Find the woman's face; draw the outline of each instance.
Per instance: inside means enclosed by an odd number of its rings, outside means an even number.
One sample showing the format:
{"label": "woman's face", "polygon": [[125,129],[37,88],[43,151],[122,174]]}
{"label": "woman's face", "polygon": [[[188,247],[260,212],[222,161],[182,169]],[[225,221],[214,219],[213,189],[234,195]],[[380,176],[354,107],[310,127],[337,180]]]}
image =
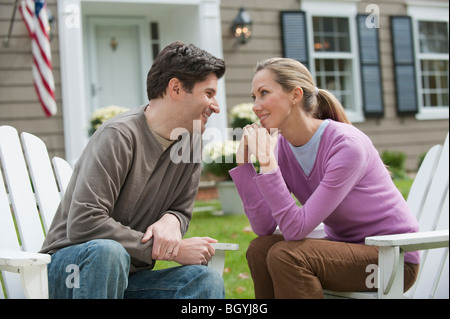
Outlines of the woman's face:
{"label": "woman's face", "polygon": [[284,123],[286,122],[293,109],[293,104],[291,100],[292,94],[285,92],[280,84],[275,81],[273,72],[266,69],[264,69],[257,72],[253,78],[252,87],[252,95],[254,102],[253,110],[260,120],[262,126],[267,129],[274,128],[282,128]]}

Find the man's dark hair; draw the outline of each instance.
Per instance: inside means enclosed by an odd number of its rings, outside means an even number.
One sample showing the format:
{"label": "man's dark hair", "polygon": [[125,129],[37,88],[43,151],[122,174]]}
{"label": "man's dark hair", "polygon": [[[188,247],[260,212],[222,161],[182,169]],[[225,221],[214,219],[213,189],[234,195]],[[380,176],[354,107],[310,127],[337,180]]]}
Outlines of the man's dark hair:
{"label": "man's dark hair", "polygon": [[176,78],[180,80],[185,91],[191,93],[195,83],[204,81],[209,74],[215,73],[219,80],[224,75],[226,67],[224,61],[199,48],[192,44],[186,45],[181,42],[175,42],[165,47],[156,58],[147,76],[147,93],[149,100],[161,97],[163,97],[169,82],[172,78]]}

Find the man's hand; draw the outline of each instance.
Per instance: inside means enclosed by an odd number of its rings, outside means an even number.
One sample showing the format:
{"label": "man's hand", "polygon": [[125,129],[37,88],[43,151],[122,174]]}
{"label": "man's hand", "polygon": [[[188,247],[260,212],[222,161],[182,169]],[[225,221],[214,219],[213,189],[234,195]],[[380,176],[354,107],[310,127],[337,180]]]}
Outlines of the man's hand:
{"label": "man's hand", "polygon": [[181,243],[182,235],[181,237],[180,223],[177,217],[172,214],[167,213],[158,221],[148,227],[142,239],[143,244],[153,237],[152,258],[158,260],[173,260],[177,257]]}
{"label": "man's hand", "polygon": [[206,265],[209,260],[215,255],[215,250],[210,243],[216,243],[217,240],[207,237],[192,237],[181,240],[181,245],[177,257],[173,260],[183,265]]}

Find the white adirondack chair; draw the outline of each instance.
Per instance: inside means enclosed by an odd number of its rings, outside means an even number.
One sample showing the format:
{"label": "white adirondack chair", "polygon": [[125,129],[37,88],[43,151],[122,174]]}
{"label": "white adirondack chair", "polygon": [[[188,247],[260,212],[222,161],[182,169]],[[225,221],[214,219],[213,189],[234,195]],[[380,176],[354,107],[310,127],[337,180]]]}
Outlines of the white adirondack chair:
{"label": "white adirondack chair", "polygon": [[[49,298],[48,286],[47,265],[51,260],[51,255],[36,253],[40,250],[46,232],[50,225],[62,196],[70,179],[73,170],[66,161],[60,158],[56,157],[50,161],[46,146],[42,140],[32,134],[26,133],[21,134],[21,143],[16,129],[10,126],[0,126],[0,157],[1,161],[0,178],[0,261],[1,279],[0,299],[7,298]],[[216,254],[208,265],[222,274],[224,269],[225,255],[225,250],[239,250],[239,244],[215,243]]]}
{"label": "white adirondack chair", "polygon": [[[353,292],[342,292],[324,291],[328,298],[386,298],[449,299],[449,260],[448,256],[449,236],[449,140],[448,133],[444,145],[436,145],[429,150],[416,176],[407,199],[407,203],[419,222],[419,233],[367,237],[365,241],[366,245],[379,246],[378,279],[377,292],[373,293]],[[420,272],[414,286],[403,294],[403,284],[404,252],[421,250]]]}

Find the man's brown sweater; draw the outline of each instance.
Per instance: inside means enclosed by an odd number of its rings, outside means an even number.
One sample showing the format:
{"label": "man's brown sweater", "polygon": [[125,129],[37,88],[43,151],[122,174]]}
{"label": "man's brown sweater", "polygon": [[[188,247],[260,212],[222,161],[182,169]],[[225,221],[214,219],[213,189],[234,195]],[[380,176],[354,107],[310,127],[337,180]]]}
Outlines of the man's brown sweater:
{"label": "man's brown sweater", "polygon": [[[171,149],[184,142],[190,137],[187,133],[165,150],[149,128],[144,114],[145,106],[116,116],[104,124],[92,137],[75,166],[71,180],[59,206],[42,248],[41,252],[53,253],[64,247],[96,239],[112,239],[122,244],[131,257],[131,272],[153,267],[154,262],[151,257],[153,240],[141,244],[143,235],[148,227],[157,221],[166,213],[174,214],[180,221],[182,236],[186,232],[190,221],[200,178],[201,163],[174,163],[170,158]],[[194,148],[190,147],[191,154]]]}

